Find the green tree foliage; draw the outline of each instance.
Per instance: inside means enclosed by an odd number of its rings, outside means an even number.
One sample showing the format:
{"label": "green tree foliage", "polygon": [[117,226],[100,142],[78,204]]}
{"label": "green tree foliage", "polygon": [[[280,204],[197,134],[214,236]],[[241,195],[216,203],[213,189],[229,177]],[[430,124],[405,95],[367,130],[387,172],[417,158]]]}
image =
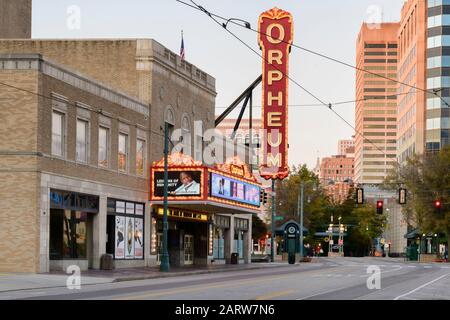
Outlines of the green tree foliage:
{"label": "green tree foliage", "polygon": [[266,236],[267,232],[268,231],[267,226],[258,216],[254,215],[252,217],[252,237],[254,240],[258,240],[263,238]]}
{"label": "green tree foliage", "polygon": [[[408,191],[407,203],[404,207],[403,211],[406,219],[412,225],[418,227],[420,232],[426,233],[430,232],[437,233],[446,233],[450,239],[450,212],[449,208],[450,202],[450,148],[446,147],[437,153],[431,153],[423,155],[416,155],[412,157],[402,166],[398,165],[390,172],[385,181],[385,188],[392,190],[397,190],[399,185],[403,185]],[[434,207],[434,200],[440,200],[442,204],[441,212],[437,213]]]}
{"label": "green tree foliage", "polygon": [[[371,248],[373,239],[381,235],[385,220],[383,216],[377,215],[374,207],[366,205],[359,207],[355,206],[354,191],[350,191],[347,200],[342,203],[335,203],[328,197],[320,186],[319,177],[307,168],[306,165],[296,167],[294,166],[289,177],[281,182],[276,182],[276,214],[282,216],[283,220],[275,222],[277,227],[291,219],[299,222],[299,202],[300,184],[304,182],[304,226],[310,231],[304,242],[308,243],[315,247],[321,242],[326,254],[327,247],[323,241],[325,239],[315,236],[315,232],[325,232],[329,226],[332,215],[334,224],[338,225],[338,218],[341,217],[341,223],[347,226],[347,236],[345,239],[345,244],[346,254],[351,254],[355,256],[367,254]],[[269,211],[271,207],[271,197],[269,197]]]}

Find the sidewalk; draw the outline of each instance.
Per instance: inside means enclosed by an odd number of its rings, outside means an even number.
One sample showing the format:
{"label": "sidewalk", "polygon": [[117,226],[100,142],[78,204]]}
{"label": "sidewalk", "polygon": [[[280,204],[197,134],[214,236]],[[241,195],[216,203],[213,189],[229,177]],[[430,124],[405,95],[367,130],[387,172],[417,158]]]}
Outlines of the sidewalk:
{"label": "sidewalk", "polygon": [[[125,281],[140,280],[203,274],[237,271],[254,270],[288,266],[288,264],[276,263],[260,263],[233,265],[210,265],[202,267],[196,266],[171,268],[169,272],[165,273],[159,271],[159,267],[135,268],[116,269],[111,271],[103,270],[90,270],[81,273],[81,279],[82,285],[92,285]],[[42,289],[58,287],[66,287],[66,282],[69,276],[63,272],[53,272],[44,274],[16,274],[14,273],[0,274],[0,292],[34,289]]]}

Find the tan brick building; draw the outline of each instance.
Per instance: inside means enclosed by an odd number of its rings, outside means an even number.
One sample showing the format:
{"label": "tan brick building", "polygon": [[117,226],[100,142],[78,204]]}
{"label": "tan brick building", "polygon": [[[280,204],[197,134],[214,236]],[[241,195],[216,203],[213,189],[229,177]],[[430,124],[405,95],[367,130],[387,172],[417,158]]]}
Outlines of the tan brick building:
{"label": "tan brick building", "polygon": [[[164,133],[160,130],[166,118],[176,128],[183,128],[185,132],[194,133],[194,128],[203,127],[203,131],[214,128],[215,88],[215,79],[190,63],[181,60],[179,56],[169,50],[153,39],[99,40],[34,40],[0,40],[0,53],[39,53],[51,60],[86,75],[95,80],[122,91],[152,106],[151,115],[151,128],[153,132]],[[163,153],[163,138],[158,135],[151,139],[151,161],[159,160]],[[194,142],[202,140],[196,136],[191,139],[192,148],[186,148],[183,152],[195,155]],[[200,143],[196,143],[197,148],[200,149]]]}
{"label": "tan brick building", "polygon": [[[83,269],[99,267],[100,257],[112,243],[107,234],[113,235],[107,229],[116,215],[115,200],[128,204],[133,223],[139,224],[139,228],[132,227],[144,238],[149,238],[149,228],[144,228],[144,222],[149,220],[147,181],[150,136],[148,118],[150,114],[149,105],[117,91],[34,54],[0,55],[0,98],[1,102],[0,115],[2,122],[0,129],[0,177],[2,184],[0,191],[0,238],[9,240],[0,242],[0,271],[43,272],[64,268],[66,264],[77,264]],[[149,256],[142,251],[149,248],[145,245],[140,252],[133,246],[133,257],[129,256],[129,260],[116,261],[118,266],[144,266]],[[123,152],[120,135],[125,142]]]}
{"label": "tan brick building", "polygon": [[31,38],[32,7],[32,0],[0,0],[0,39],[22,39]]}
{"label": "tan brick building", "polygon": [[[17,61],[0,64],[0,70],[19,66],[24,69],[30,62],[21,58],[41,54],[43,58],[42,66],[55,65],[55,71],[50,67],[33,71],[39,76],[44,70],[51,69],[50,75],[66,82],[61,84],[48,81],[41,86],[37,83],[30,84],[31,91],[49,94],[58,101],[57,106],[68,100],[68,105],[75,103],[78,109],[84,110],[83,106],[90,106],[96,110],[91,112],[91,118],[81,114],[93,130],[101,124],[109,127],[109,136],[121,132],[127,136],[125,145],[130,154],[126,157],[131,176],[126,179],[123,173],[117,174],[120,163],[115,155],[109,160],[113,170],[110,175],[102,168],[97,168],[101,163],[95,156],[95,145],[90,145],[92,172],[80,170],[76,160],[77,152],[69,148],[64,150],[64,158],[51,161],[51,171],[57,178],[47,174],[44,160],[36,156],[37,166],[43,166],[35,175],[37,192],[35,205],[36,211],[27,208],[17,209],[16,216],[22,216],[25,210],[38,224],[33,223],[34,233],[24,232],[27,236],[36,236],[35,248],[36,256],[27,249],[27,256],[34,256],[34,263],[29,267],[20,265],[18,261],[28,261],[20,254],[15,256],[1,247],[0,253],[14,260],[0,264],[0,270],[45,272],[54,269],[64,269],[71,260],[52,258],[51,241],[52,234],[49,230],[49,218],[43,218],[51,209],[62,210],[56,202],[65,197],[74,197],[84,202],[86,196],[95,196],[97,207],[90,211],[78,207],[74,208],[75,221],[80,220],[79,214],[85,212],[93,213],[86,223],[86,252],[80,262],[83,269],[99,267],[101,254],[117,251],[108,237],[119,224],[127,224],[134,215],[127,213],[127,205],[144,210],[143,232],[144,242],[142,259],[134,259],[132,255],[123,259],[116,257],[116,267],[153,265],[159,263],[160,233],[161,223],[153,224],[155,219],[159,222],[158,208],[148,201],[148,169],[151,163],[163,157],[163,133],[164,122],[171,124],[171,134],[179,128],[179,136],[183,136],[183,152],[191,155],[198,160],[202,160],[204,143],[203,132],[214,127],[215,79],[151,39],[134,40],[0,40],[0,52],[6,61],[11,58]],[[202,264],[215,260],[219,263],[230,262],[231,252],[244,248],[245,253],[240,254],[243,262],[250,262],[251,239],[251,215],[238,213],[229,208],[211,215],[211,221],[217,226],[225,218],[228,222],[221,226],[221,254],[198,258],[191,254],[189,263]],[[177,250],[170,255],[183,266],[184,241],[189,240],[194,248],[202,247],[197,252],[205,252],[203,245],[210,234],[197,235],[187,238],[180,228],[181,224],[174,221],[169,224],[169,233],[179,232]],[[146,130],[146,162],[142,178],[134,173],[137,131],[136,126],[144,126]],[[57,121],[67,122],[67,142],[72,145],[78,131],[73,128],[79,125],[69,107],[58,109]],[[105,98],[106,91],[92,88],[93,84],[106,88],[120,97],[116,101],[118,105],[110,111],[95,99]],[[93,97],[85,101],[70,93],[71,86],[90,92]],[[100,123],[95,114],[99,110],[120,120]],[[111,136],[110,152],[118,152],[120,138]],[[52,137],[47,128],[46,135],[36,140],[48,143]],[[12,217],[0,209],[0,217],[10,223]],[[11,185],[20,184],[19,175],[10,176]],[[25,84],[7,73],[4,80]],[[241,219],[247,220],[248,229],[236,232],[242,226]],[[137,118],[129,112],[130,108],[141,114]],[[0,149],[8,154],[10,150],[14,144]],[[172,141],[179,145],[179,137],[172,135]],[[3,89],[0,96],[12,99]],[[96,132],[89,137],[94,140],[101,135]],[[201,230],[189,225],[187,230]],[[40,126],[33,129],[41,135]],[[224,158],[218,157],[216,162],[224,162]],[[10,200],[4,207],[14,205]],[[111,217],[124,221],[110,221]],[[30,194],[29,185],[25,194]],[[10,117],[6,112],[5,119]],[[1,143],[11,143],[6,140]],[[33,214],[39,212],[39,217]]]}

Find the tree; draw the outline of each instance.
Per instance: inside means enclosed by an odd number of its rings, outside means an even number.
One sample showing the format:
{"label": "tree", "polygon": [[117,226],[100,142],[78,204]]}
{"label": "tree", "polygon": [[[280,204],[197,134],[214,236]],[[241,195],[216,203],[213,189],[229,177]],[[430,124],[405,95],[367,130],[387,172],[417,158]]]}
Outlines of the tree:
{"label": "tree", "polygon": [[[421,233],[426,233],[430,232],[437,233],[447,233],[448,243],[450,243],[450,214],[449,210],[450,198],[450,148],[446,147],[437,153],[427,153],[423,155],[416,155],[407,160],[405,164],[395,166],[385,180],[385,188],[395,190],[402,184],[408,191],[407,203],[403,210],[405,217],[409,223],[418,227]],[[442,208],[440,213],[435,210],[434,205],[434,200],[440,200],[442,204]]]}
{"label": "tree", "polygon": [[264,238],[267,234],[267,226],[258,216],[254,215],[252,217],[252,237],[255,241]]}

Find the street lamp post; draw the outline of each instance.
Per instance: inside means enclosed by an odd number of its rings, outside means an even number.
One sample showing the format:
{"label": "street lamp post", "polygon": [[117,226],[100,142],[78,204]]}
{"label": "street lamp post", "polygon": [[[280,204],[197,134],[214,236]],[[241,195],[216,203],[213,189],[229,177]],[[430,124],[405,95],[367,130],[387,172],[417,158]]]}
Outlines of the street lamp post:
{"label": "street lamp post", "polygon": [[299,247],[300,251],[299,256],[299,262],[302,262],[303,260],[303,226],[304,206],[304,184],[303,180],[300,184],[300,191],[298,205],[298,212],[300,216],[300,228]]}
{"label": "street lamp post", "polygon": [[161,259],[160,271],[165,272],[169,272],[169,265],[168,242],[168,220],[167,216],[168,206],[168,164],[169,142],[169,123],[165,121],[164,134],[164,198],[163,207],[164,205],[163,214],[163,250],[162,254]]}
{"label": "street lamp post", "polygon": [[271,234],[272,232],[271,241],[271,262],[274,262],[274,247],[275,227],[275,220],[276,200],[275,183],[275,179],[272,179],[272,208],[271,223],[272,221],[271,228]]}

